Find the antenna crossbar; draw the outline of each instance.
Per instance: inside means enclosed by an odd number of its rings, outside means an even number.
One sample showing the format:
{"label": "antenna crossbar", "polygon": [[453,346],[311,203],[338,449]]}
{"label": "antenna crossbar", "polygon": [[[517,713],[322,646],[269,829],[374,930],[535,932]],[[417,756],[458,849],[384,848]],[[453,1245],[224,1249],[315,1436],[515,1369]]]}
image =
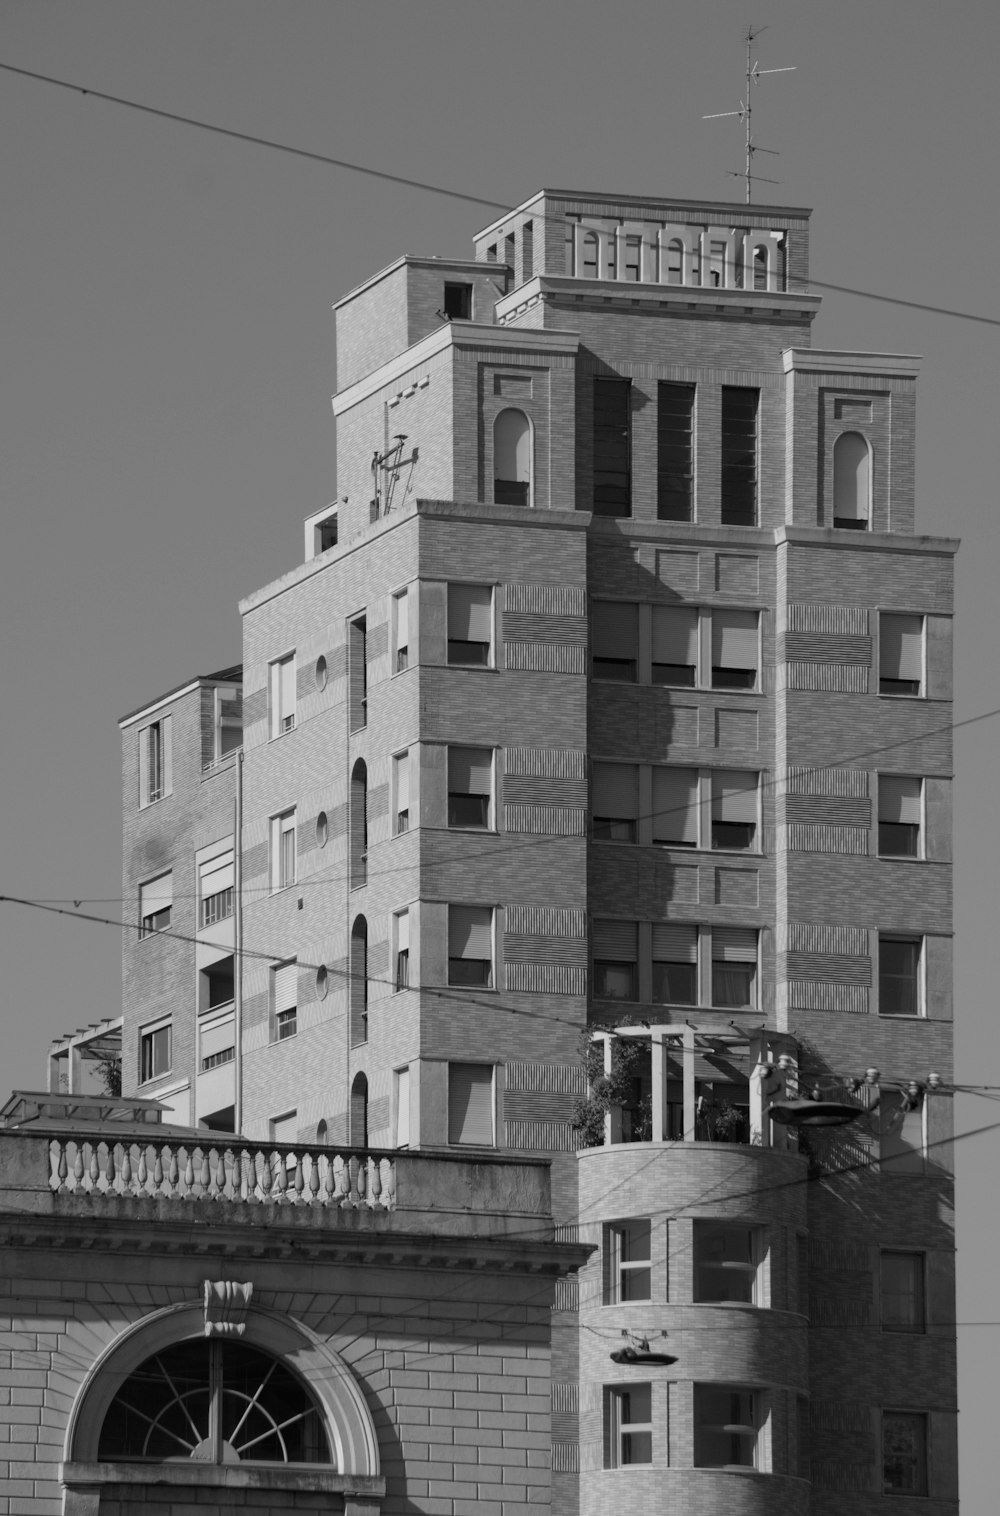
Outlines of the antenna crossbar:
{"label": "antenna crossbar", "polygon": [[752,44],[767,27],[760,27],[756,31],[750,26],[747,30],[744,40],[746,45],[746,68],[745,72],[746,90],[745,100],[741,100],[738,110],[703,115],[702,119],[721,119],[727,117],[736,117],[745,125],[745,165],[743,171],[728,171],[730,176],[743,178],[746,186],[746,204],[751,203],[751,184],[756,180],[769,183],[780,183],[778,180],[766,179],[751,172],[754,153],[759,151],[779,155],[776,150],[759,147],[753,142],[751,130],[751,91],[764,75],[795,71],[797,66],[786,66],[768,69],[761,69],[758,62],[752,58]]}

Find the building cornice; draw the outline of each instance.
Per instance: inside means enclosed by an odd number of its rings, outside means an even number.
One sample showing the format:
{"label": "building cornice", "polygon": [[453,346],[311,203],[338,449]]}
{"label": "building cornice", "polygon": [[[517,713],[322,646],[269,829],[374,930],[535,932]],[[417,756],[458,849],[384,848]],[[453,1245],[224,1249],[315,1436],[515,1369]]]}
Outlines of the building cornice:
{"label": "building cornice", "polygon": [[785,373],[841,374],[869,378],[895,378],[916,379],[922,359],[918,356],[886,353],[808,348],[786,348],[782,355]]}
{"label": "building cornice", "polygon": [[849,531],[832,527],[812,527],[796,525],[784,525],[774,530],[775,546],[794,545],[831,548],[836,550],[893,552],[954,557],[960,546],[960,539],[926,535]]}
{"label": "building cornice", "polygon": [[770,224],[785,217],[810,219],[812,212],[809,208],[774,205],[748,205],[740,202],[704,201],[679,197],[655,197],[616,193],[543,188],[509,210],[475,233],[475,241],[506,225],[514,216],[527,212],[544,200],[593,206],[624,205],[636,210],[647,210],[652,218],[674,219],[690,212],[740,225]]}
{"label": "building cornice", "polygon": [[[670,314],[716,318],[729,317],[773,320],[775,314],[813,319],[822,302],[820,296],[797,292],[753,292],[725,289],[706,289],[684,286],[585,279],[567,275],[538,275],[501,298],[495,307],[498,321],[509,321],[519,313],[541,301],[555,303],[562,307],[637,310],[669,309]],[[504,330],[521,330],[507,325]]]}

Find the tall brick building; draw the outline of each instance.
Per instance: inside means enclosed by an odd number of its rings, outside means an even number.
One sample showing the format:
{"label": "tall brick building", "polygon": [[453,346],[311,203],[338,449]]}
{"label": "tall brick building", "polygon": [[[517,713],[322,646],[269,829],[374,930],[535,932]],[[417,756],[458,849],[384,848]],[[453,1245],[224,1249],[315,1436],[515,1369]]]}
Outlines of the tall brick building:
{"label": "tall brick building", "polygon": [[[305,1147],[443,1150],[550,1159],[561,1235],[595,1246],[586,1268],[559,1283],[553,1319],[552,1506],[567,1516],[622,1508],[783,1515],[957,1509],[951,1200],[951,540],[914,535],[914,359],[811,348],[807,211],[543,191],[476,235],[472,261],[405,256],[337,303],[337,503],[307,520],[304,563],[243,601],[244,665],[192,681],[124,719],[124,890],[142,926],[124,945],[123,1075],[127,1092],[158,1098],[179,1121]],[[841,1105],[841,1127],[803,1122],[803,1098]],[[449,1512],[493,1506],[435,1501],[415,1483],[407,1508]]]}

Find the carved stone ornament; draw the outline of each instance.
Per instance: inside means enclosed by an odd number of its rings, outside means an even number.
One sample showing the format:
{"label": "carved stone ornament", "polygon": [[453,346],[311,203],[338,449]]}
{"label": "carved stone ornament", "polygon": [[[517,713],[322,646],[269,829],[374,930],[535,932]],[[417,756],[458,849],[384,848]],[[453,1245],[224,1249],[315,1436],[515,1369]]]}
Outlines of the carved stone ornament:
{"label": "carved stone ornament", "polygon": [[253,1287],[252,1282],[210,1281],[204,1282],[204,1298],[205,1336],[240,1336],[244,1333],[247,1311],[252,1297]]}

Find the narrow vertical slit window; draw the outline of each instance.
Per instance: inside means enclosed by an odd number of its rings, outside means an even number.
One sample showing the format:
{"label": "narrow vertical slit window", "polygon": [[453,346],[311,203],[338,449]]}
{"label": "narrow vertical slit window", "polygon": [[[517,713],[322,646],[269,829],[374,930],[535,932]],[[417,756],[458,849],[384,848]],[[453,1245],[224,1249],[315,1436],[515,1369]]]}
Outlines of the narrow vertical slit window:
{"label": "narrow vertical slit window", "polygon": [[693,848],[699,845],[699,774],[696,768],[666,767],[655,767],[652,772],[653,789],[652,839],[654,844],[662,846]]}
{"label": "narrow vertical slit window", "polygon": [[296,882],[296,813],[293,809],[271,819],[271,887],[274,892],[287,888]]}
{"label": "narrow vertical slit window", "polygon": [[368,1082],[365,1073],[358,1073],[352,1083],[350,1099],[350,1145],[355,1148],[366,1148],[369,1140],[368,1125]]}
{"label": "narrow vertical slit window", "polygon": [[349,888],[354,889],[364,886],[367,882],[368,840],[368,801],[367,768],[363,760],[358,760],[354,766],[351,777],[349,819],[350,835],[349,876]]}
{"label": "narrow vertical slit window", "polygon": [[410,1146],[410,1117],[411,1113],[410,1096],[410,1070],[408,1066],[394,1071],[395,1099],[395,1145],[400,1148]]}
{"label": "narrow vertical slit window", "polygon": [[630,414],[631,380],[596,378],[594,382],[593,409],[593,510],[596,515],[608,517],[629,517],[631,513]]}
{"label": "narrow vertical slit window", "polygon": [[694,472],[693,425],[695,386],[690,384],[660,382],[658,388],[657,516],[659,520],[689,522],[693,520],[693,492]]}
{"label": "narrow vertical slit window", "polygon": [[397,913],[394,919],[396,948],[395,955],[395,988],[397,992],[407,989],[410,984],[410,926],[408,909]]}
{"label": "narrow vertical slit window", "polygon": [[348,646],[349,722],[351,731],[362,729],[367,725],[367,625],[365,616],[361,616],[350,622],[348,630]]}
{"label": "narrow vertical slit window", "polygon": [[395,630],[395,645],[394,672],[401,672],[409,668],[409,590],[407,589],[394,596],[393,602]]}
{"label": "narrow vertical slit window", "polygon": [[721,519],[723,525],[754,526],[757,520],[757,484],[758,408],[759,392],[756,388],[723,386],[721,404]]}
{"label": "narrow vertical slit window", "polygon": [[172,717],[167,715],[139,730],[138,739],[139,785],[139,807],[143,808],[159,801],[172,792]]}
{"label": "narrow vertical slit window", "polygon": [[408,750],[393,757],[393,768],[394,812],[395,818],[394,831],[397,836],[408,831],[410,826],[410,756]]}
{"label": "narrow vertical slit window", "polygon": [[293,729],[296,723],[296,671],[294,654],[290,654],[269,665],[270,735],[272,739],[282,735]]}

